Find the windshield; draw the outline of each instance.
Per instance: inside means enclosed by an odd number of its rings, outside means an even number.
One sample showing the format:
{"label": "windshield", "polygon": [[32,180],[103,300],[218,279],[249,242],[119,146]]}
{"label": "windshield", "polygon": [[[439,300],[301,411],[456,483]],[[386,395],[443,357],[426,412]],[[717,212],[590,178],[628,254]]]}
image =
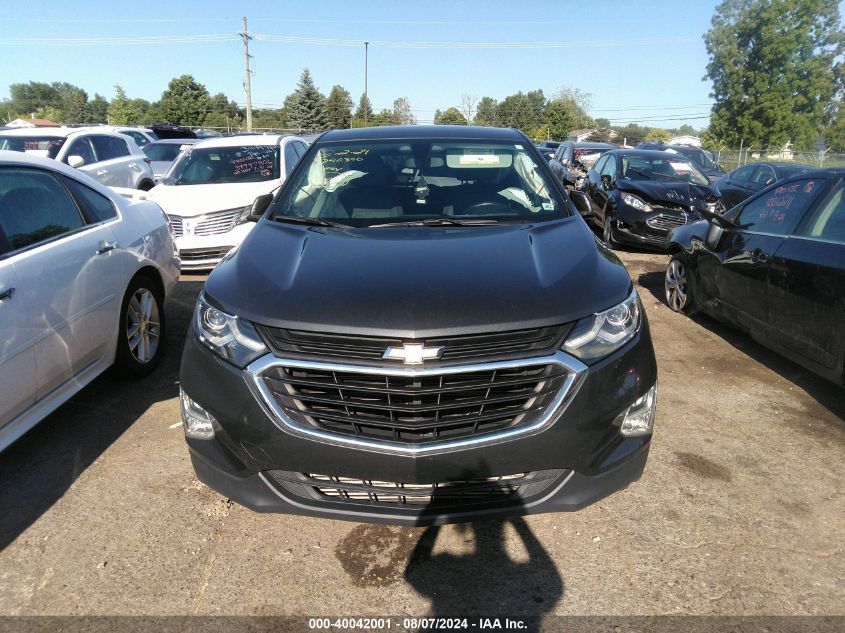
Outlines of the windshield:
{"label": "windshield", "polygon": [[67,138],[63,137],[25,136],[0,135],[0,150],[5,150],[23,152],[55,159]]}
{"label": "windshield", "polygon": [[622,179],[631,180],[681,181],[699,185],[706,185],[710,182],[699,170],[696,166],[684,157],[672,158],[641,156],[622,156]]}
{"label": "windshield", "polygon": [[179,143],[151,143],[142,148],[142,150],[152,161],[173,161],[179,154],[183,145]]}
{"label": "windshield", "polygon": [[353,226],[366,226],[443,219],[457,223],[464,221],[530,221],[559,218],[569,214],[546,175],[523,144],[471,142],[451,139],[329,144],[321,145],[304,158],[309,162],[297,170],[295,178],[284,190],[272,218],[292,217],[334,221]]}
{"label": "windshield", "polygon": [[713,169],[715,165],[708,155],[702,150],[691,147],[676,147],[666,151],[675,151],[684,156],[703,169]]}
{"label": "windshield", "polygon": [[275,145],[266,146],[247,146],[192,148],[184,151],[174,164],[163,184],[169,185],[189,185],[258,182],[280,178],[279,147]]}

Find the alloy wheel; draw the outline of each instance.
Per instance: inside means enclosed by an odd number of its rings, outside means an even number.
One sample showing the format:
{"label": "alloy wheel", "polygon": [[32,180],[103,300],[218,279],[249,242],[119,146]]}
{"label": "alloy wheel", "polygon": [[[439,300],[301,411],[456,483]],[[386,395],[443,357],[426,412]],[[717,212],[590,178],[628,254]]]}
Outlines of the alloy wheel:
{"label": "alloy wheel", "polygon": [[137,361],[143,364],[149,363],[155,357],[159,343],[161,327],[158,303],[152,292],[145,288],[139,288],[134,293],[128,304],[126,320],[126,336],[130,352]]}
{"label": "alloy wheel", "polygon": [[672,259],[667,269],[665,277],[665,291],[667,303],[672,310],[679,312],[685,308],[688,302],[688,281],[684,264],[678,259]]}

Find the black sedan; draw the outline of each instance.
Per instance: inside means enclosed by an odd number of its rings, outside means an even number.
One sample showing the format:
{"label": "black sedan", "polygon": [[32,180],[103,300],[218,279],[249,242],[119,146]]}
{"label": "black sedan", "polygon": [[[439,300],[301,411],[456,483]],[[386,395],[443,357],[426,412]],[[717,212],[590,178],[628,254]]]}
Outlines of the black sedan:
{"label": "black sedan", "polygon": [[798,163],[762,162],[741,166],[718,179],[713,184],[719,191],[725,208],[730,208],[738,204],[751,195],[780,180],[814,169],[812,166]]}
{"label": "black sedan", "polygon": [[845,216],[845,169],[809,172],[778,182],[722,215],[705,212],[709,220],[678,228],[671,232],[668,241],[671,258],[665,277],[665,291],[668,304],[675,311],[691,314],[699,310],[749,333],[758,341],[822,376],[842,385],[845,359]]}
{"label": "black sedan", "polygon": [[549,161],[549,165],[555,175],[562,184],[568,188],[582,189],[586,181],[586,175],[588,171],[601,155],[618,147],[609,143],[593,142],[578,142],[568,141],[560,144],[553,158]]}
{"label": "black sedan", "polygon": [[699,209],[717,210],[720,205],[717,191],[708,184],[708,180],[696,166],[679,154],[644,150],[612,150],[604,154],[588,173],[585,190],[590,206],[585,218],[603,230],[604,240],[611,248],[622,243],[660,249],[665,248],[665,239],[671,228],[700,220]]}

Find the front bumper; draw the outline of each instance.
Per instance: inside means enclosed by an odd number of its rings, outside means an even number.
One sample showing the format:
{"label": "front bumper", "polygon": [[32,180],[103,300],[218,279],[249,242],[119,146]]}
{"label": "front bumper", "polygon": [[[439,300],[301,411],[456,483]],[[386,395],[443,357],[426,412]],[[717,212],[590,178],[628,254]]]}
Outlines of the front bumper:
{"label": "front bumper", "polygon": [[674,209],[655,206],[653,212],[647,213],[627,207],[621,209],[612,225],[613,238],[620,242],[643,247],[659,249],[665,249],[667,235],[671,229],[701,220],[697,213]]}
{"label": "front bumper", "polygon": [[224,233],[202,236],[185,234],[174,238],[180,255],[183,270],[209,270],[215,267],[226,254],[241,243],[256,224],[248,222],[236,226],[231,230]]}
{"label": "front bumper", "polygon": [[[209,440],[187,439],[197,478],[237,502],[256,511],[290,513],[359,521],[414,525],[437,524],[499,516],[574,510],[598,500],[638,479],[645,467],[651,436],[624,438],[613,424],[620,412],[655,385],[657,373],[647,322],[637,337],[617,353],[586,369],[578,386],[554,423],[536,432],[498,443],[476,445],[441,453],[407,455],[341,445],[287,432],[274,423],[249,386],[250,376],[207,352],[190,337],[186,344],[181,373],[182,390],[216,418],[215,435]],[[543,482],[523,487],[519,494],[498,500],[444,502],[436,490],[426,505],[383,503],[376,498],[353,499],[326,496],[303,480],[315,473],[377,485],[386,482],[413,485],[474,480],[527,473],[544,475]]]}

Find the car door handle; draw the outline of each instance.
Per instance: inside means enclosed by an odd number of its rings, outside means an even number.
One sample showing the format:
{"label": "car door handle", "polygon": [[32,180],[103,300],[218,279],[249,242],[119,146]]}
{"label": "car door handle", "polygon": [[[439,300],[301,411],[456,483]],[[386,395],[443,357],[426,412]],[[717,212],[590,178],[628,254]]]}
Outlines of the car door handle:
{"label": "car door handle", "polygon": [[114,250],[118,246],[117,242],[106,242],[102,239],[98,245],[97,254],[102,254]]}
{"label": "car door handle", "polygon": [[4,301],[4,300],[12,298],[12,297],[16,290],[14,287],[12,287],[5,290],[1,291],[0,292],[0,301]]}
{"label": "car door handle", "polygon": [[753,262],[765,263],[768,259],[768,254],[760,248],[757,248],[752,251],[751,256]]}

